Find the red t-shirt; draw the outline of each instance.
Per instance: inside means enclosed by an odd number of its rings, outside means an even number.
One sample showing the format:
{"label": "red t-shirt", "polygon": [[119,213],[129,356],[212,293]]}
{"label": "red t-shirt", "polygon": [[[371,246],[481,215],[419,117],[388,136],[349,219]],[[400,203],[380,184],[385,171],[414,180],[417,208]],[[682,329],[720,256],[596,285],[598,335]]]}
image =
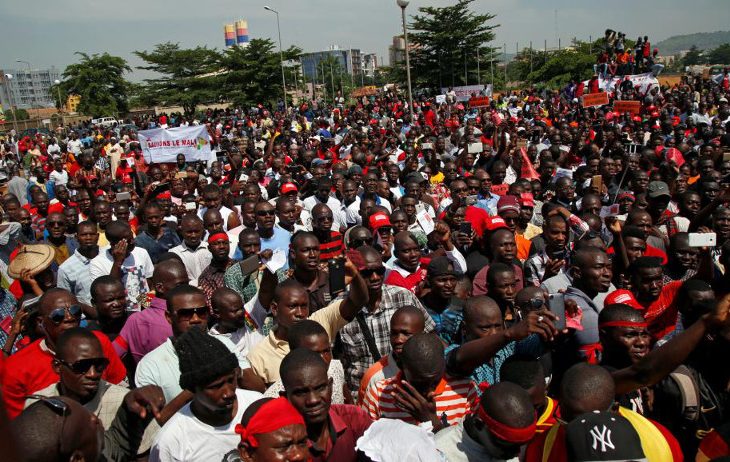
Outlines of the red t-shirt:
{"label": "red t-shirt", "polygon": [[[52,367],[53,354],[45,348],[41,348],[41,338],[8,358],[5,365],[5,374],[2,384],[3,396],[8,416],[12,419],[18,416],[23,410],[26,397],[50,385],[59,381],[59,377]],[[105,334],[93,330],[94,335],[99,339],[105,357],[110,360],[110,364],[102,375],[103,379],[114,384],[121,382],[126,376],[126,369],[116,353],[111,343]]]}
{"label": "red t-shirt", "polygon": [[[486,229],[486,222],[489,217],[489,215],[484,209],[473,206],[467,206],[465,210],[465,215],[464,219],[470,223],[477,236],[478,239],[481,239]],[[446,214],[445,210],[439,214],[438,219],[443,220]]]}

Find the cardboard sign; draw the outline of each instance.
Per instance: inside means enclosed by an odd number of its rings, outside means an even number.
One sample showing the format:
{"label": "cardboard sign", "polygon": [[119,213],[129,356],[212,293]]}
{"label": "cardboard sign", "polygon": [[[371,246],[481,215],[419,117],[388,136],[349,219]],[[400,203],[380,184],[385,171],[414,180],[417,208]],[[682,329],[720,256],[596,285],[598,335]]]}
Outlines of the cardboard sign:
{"label": "cardboard sign", "polygon": [[370,96],[378,94],[377,93],[377,87],[375,86],[367,86],[363,87],[357,88],[351,92],[351,96],[354,97]]}
{"label": "cardboard sign", "polygon": [[442,94],[440,95],[436,95],[435,100],[437,104],[442,104],[446,102],[446,95]]}
{"label": "cardboard sign", "polygon": [[470,107],[473,108],[489,107],[490,100],[489,97],[483,96],[482,97],[478,97],[470,98],[468,102]]}
{"label": "cardboard sign", "polygon": [[418,213],[416,217],[417,221],[423,230],[426,235],[429,235],[435,228],[435,224],[433,219],[429,213],[425,210],[421,211],[423,212]]}
{"label": "cardboard sign", "polygon": [[641,101],[614,101],[613,108],[614,111],[622,114],[627,112],[632,114],[639,115],[641,111]]}
{"label": "cardboard sign", "polygon": [[604,92],[598,92],[600,93],[595,93],[583,95],[582,100],[582,105],[585,109],[585,107],[593,107],[607,105],[609,101],[608,100],[608,94]]}

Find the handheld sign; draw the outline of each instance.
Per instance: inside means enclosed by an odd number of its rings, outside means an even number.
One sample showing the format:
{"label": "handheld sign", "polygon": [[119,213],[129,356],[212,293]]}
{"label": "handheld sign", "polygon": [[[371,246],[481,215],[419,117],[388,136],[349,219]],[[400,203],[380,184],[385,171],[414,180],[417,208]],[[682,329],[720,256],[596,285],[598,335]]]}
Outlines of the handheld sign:
{"label": "handheld sign", "polygon": [[608,94],[604,92],[600,92],[596,93],[587,94],[583,95],[582,100],[582,105],[585,109],[585,107],[591,107],[607,105],[609,101],[608,100]]}
{"label": "handheld sign", "polygon": [[627,112],[632,114],[639,115],[641,110],[641,102],[637,101],[614,101],[613,108],[614,111],[622,114]]}
{"label": "handheld sign", "polygon": [[482,97],[476,97],[470,98],[468,102],[470,107],[473,108],[489,107],[489,103],[490,103],[489,97],[484,96]]}

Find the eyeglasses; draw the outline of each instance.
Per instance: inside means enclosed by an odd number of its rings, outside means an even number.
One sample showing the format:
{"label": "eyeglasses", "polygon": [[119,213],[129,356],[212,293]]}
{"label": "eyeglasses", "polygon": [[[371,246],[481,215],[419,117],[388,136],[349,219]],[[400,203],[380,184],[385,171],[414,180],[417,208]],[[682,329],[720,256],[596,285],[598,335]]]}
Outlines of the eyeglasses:
{"label": "eyeglasses", "polygon": [[200,318],[207,317],[208,313],[208,309],[205,305],[201,307],[180,309],[176,311],[177,318],[190,319],[195,315]]}
{"label": "eyeglasses", "polygon": [[529,300],[518,305],[519,308],[528,311],[536,311],[540,310],[543,306],[545,302],[542,298],[534,298]]}
{"label": "eyeglasses", "polygon": [[372,269],[367,268],[362,270],[360,270],[360,273],[363,278],[368,278],[375,274],[382,276],[385,274],[386,270],[385,266],[380,266],[380,267]]}
{"label": "eyeglasses", "polygon": [[46,226],[49,228],[56,227],[62,227],[65,225],[64,222],[58,221],[53,221],[51,222],[46,222]]}
{"label": "eyeglasses", "polygon": [[275,210],[260,210],[262,211],[257,211],[256,214],[258,216],[274,216],[275,214]]}
{"label": "eyeglasses", "polygon": [[103,373],[110,363],[109,359],[103,357],[98,358],[91,358],[79,360],[73,363],[69,363],[63,360],[56,358],[58,362],[70,369],[73,373],[78,375],[85,374],[93,367],[97,373]]}
{"label": "eyeglasses", "polygon": [[72,305],[68,307],[60,307],[52,310],[48,316],[48,319],[53,323],[57,325],[61,324],[65,318],[67,311],[73,318],[80,318],[82,310],[79,305]]}

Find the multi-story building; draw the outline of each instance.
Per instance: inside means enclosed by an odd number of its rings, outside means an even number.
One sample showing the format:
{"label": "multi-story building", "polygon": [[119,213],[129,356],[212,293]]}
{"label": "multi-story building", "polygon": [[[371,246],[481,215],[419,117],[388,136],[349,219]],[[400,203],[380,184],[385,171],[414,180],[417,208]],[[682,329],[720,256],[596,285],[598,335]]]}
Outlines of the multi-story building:
{"label": "multi-story building", "polygon": [[375,74],[375,70],[379,67],[378,60],[376,53],[368,53],[362,55],[362,69],[365,76],[372,78]]}
{"label": "multi-story building", "polygon": [[5,108],[15,107],[26,109],[32,108],[55,107],[56,101],[50,90],[55,80],[60,79],[60,71],[53,66],[49,69],[37,69],[33,70],[23,69],[0,69],[0,104]]}
{"label": "multi-story building", "polygon": [[393,36],[392,43],[389,47],[389,66],[392,67],[400,65],[405,61],[405,40],[402,34],[401,35]]}
{"label": "multi-story building", "polygon": [[301,55],[302,70],[307,79],[316,79],[317,74],[323,71],[317,68],[323,60],[332,58],[338,62],[341,68],[350,74],[358,75],[362,70],[362,56],[359,49],[340,49],[338,45],[334,45],[328,50],[306,53]]}

